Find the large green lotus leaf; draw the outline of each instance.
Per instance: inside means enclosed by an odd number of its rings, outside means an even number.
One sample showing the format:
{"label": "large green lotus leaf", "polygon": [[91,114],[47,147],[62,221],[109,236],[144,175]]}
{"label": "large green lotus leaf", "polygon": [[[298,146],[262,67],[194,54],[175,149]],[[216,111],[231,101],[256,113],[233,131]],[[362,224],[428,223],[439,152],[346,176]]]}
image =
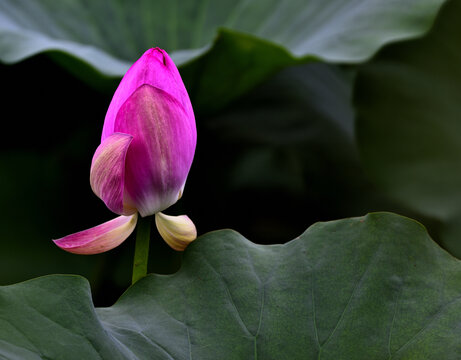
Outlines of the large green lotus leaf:
{"label": "large green lotus leaf", "polygon": [[[233,80],[240,85],[235,88],[227,83],[227,92],[240,91],[257,79],[293,62],[294,58],[308,60],[311,56],[334,62],[360,62],[368,58],[384,44],[401,39],[417,36],[428,30],[443,0],[412,0],[404,1],[374,0],[365,2],[354,0],[308,0],[285,1],[271,0],[243,1],[155,1],[137,0],[133,1],[43,0],[2,0],[0,4],[0,61],[14,63],[37,53],[50,52],[53,57],[79,76],[90,78],[94,83],[106,77],[118,77],[124,74],[129,65],[149,47],[160,46],[171,52],[176,63],[180,65],[208,54],[199,61],[215,64],[211,70],[206,69],[210,77],[196,87],[214,93],[206,84],[211,81],[220,91],[223,86],[221,81]],[[203,70],[192,73],[194,80],[204,74]],[[224,102],[219,90],[214,101]],[[217,37],[220,28],[226,29]]]}
{"label": "large green lotus leaf", "polygon": [[82,277],[54,275],[0,288],[0,356],[7,359],[218,359],[458,359],[461,352],[461,285],[461,264],[436,245],[418,222],[389,213],[376,213],[364,217],[315,224],[298,238],[284,245],[263,246],[252,243],[234,231],[227,230],[212,232],[201,237],[186,250],[181,270],[170,276],[149,275],[130,288],[113,307],[94,309],[88,284]]}
{"label": "large green lotus leaf", "polygon": [[[395,199],[419,212],[446,222],[459,222],[461,217],[461,105],[459,98],[461,91],[461,73],[458,65],[461,60],[461,48],[458,43],[461,36],[461,24],[457,16],[461,11],[461,2],[451,1],[442,11],[432,31],[425,38],[391,46],[383,50],[373,61],[361,68],[358,76],[355,96],[357,109],[357,129],[359,146],[364,165],[377,184]],[[451,236],[450,242],[459,241],[460,236]],[[451,231],[458,226],[450,225]]]}

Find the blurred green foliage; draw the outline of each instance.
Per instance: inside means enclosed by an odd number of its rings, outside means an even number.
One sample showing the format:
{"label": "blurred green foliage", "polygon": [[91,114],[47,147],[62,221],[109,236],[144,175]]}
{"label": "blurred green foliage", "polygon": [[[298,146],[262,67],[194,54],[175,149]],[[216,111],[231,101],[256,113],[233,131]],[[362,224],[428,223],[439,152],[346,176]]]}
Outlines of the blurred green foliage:
{"label": "blurred green foliage", "polygon": [[386,194],[402,204],[441,223],[436,238],[455,255],[461,258],[461,234],[459,230],[461,222],[461,104],[459,100],[461,92],[461,72],[458,65],[461,60],[461,24],[458,17],[461,12],[461,1],[452,1],[443,9],[430,33],[422,39],[397,44],[384,48],[370,63],[360,67],[355,94],[355,103],[357,111],[357,127],[358,141],[363,163],[374,181]]}

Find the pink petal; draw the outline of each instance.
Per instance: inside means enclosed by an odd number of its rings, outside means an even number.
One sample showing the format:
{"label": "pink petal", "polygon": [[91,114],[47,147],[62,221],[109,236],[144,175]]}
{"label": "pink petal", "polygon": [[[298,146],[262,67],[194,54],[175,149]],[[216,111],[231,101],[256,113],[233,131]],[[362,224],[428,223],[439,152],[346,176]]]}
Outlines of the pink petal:
{"label": "pink petal", "polygon": [[195,121],[187,116],[183,107],[174,97],[162,90],[148,85],[144,85],[137,89],[119,110],[114,131],[130,134],[134,137],[126,155],[125,174],[125,202],[129,203],[139,211],[142,216],[151,215],[168,207],[175,203],[181,195],[194,155],[196,143],[196,136]]}
{"label": "pink petal", "polygon": [[127,152],[133,138],[130,134],[114,133],[103,141],[97,149],[93,157],[90,173],[90,184],[95,194],[104,201],[107,207],[112,211],[118,214],[122,214],[126,215],[133,214],[136,210],[124,204],[123,197],[125,178],[125,161]]}
{"label": "pink petal", "polygon": [[136,225],[137,219],[137,213],[130,216],[121,216],[97,226],[83,231],[78,232],[56,240],[53,240],[55,244],[64,250],[73,253],[86,255],[102,253],[112,249],[121,244],[133,231]]}
{"label": "pink petal", "polygon": [[183,107],[188,117],[194,118],[192,106],[188,95],[178,70],[166,51],[158,48],[154,48],[146,51],[141,58],[136,61],[127,72],[121,81],[113,97],[108,109],[105,119],[102,135],[102,140],[111,135],[114,131],[114,126],[117,114],[119,110],[126,100],[131,96],[134,91],[142,85],[147,84],[163,90],[168,93],[178,101]]}

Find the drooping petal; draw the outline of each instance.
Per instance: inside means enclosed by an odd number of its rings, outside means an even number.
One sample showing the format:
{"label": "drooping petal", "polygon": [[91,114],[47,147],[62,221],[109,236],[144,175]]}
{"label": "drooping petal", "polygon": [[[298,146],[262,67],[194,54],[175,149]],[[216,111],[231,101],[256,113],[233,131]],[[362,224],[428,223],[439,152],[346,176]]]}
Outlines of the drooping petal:
{"label": "drooping petal", "polygon": [[114,248],[121,244],[133,231],[136,225],[137,219],[137,213],[130,216],[120,216],[114,219],[89,229],[75,233],[53,241],[58,246],[62,249],[71,253],[87,255],[105,252]]}
{"label": "drooping petal", "polygon": [[187,215],[175,216],[169,216],[160,212],[155,214],[155,220],[158,231],[168,245],[175,250],[179,251],[183,251],[190,243],[196,239],[197,235],[196,227]]}
{"label": "drooping petal", "polygon": [[175,203],[181,195],[194,155],[196,143],[196,133],[195,122],[186,116],[183,106],[174,98],[162,90],[148,85],[143,85],[135,91],[119,110],[115,126],[117,132],[132,134],[133,140],[126,155],[125,178],[125,202],[136,208],[142,216],[151,215],[163,210]]}
{"label": "drooping petal", "polygon": [[193,109],[188,95],[178,70],[166,51],[158,48],[154,48],[146,51],[130,68],[124,76],[114,94],[106,115],[102,135],[102,140],[109,136],[115,131],[114,126],[117,114],[120,108],[136,89],[142,85],[147,84],[158,88],[168,93],[178,101],[183,107],[188,117],[194,119]]}
{"label": "drooping petal", "polygon": [[90,173],[90,182],[92,189],[97,196],[103,200],[108,208],[115,213],[126,215],[133,214],[137,210],[124,204],[123,198],[125,178],[125,165],[126,155],[133,138],[130,134],[114,133],[100,144],[93,157]]}

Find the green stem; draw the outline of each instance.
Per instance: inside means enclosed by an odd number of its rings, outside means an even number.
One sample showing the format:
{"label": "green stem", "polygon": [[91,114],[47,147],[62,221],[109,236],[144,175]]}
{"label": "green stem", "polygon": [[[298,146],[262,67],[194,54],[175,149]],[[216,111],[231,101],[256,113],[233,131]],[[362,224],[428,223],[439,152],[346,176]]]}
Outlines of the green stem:
{"label": "green stem", "polygon": [[136,283],[137,281],[146,276],[147,272],[148,257],[149,251],[150,233],[151,221],[151,217],[144,218],[140,217],[138,218],[135,251],[133,266],[132,280],[132,284]]}

